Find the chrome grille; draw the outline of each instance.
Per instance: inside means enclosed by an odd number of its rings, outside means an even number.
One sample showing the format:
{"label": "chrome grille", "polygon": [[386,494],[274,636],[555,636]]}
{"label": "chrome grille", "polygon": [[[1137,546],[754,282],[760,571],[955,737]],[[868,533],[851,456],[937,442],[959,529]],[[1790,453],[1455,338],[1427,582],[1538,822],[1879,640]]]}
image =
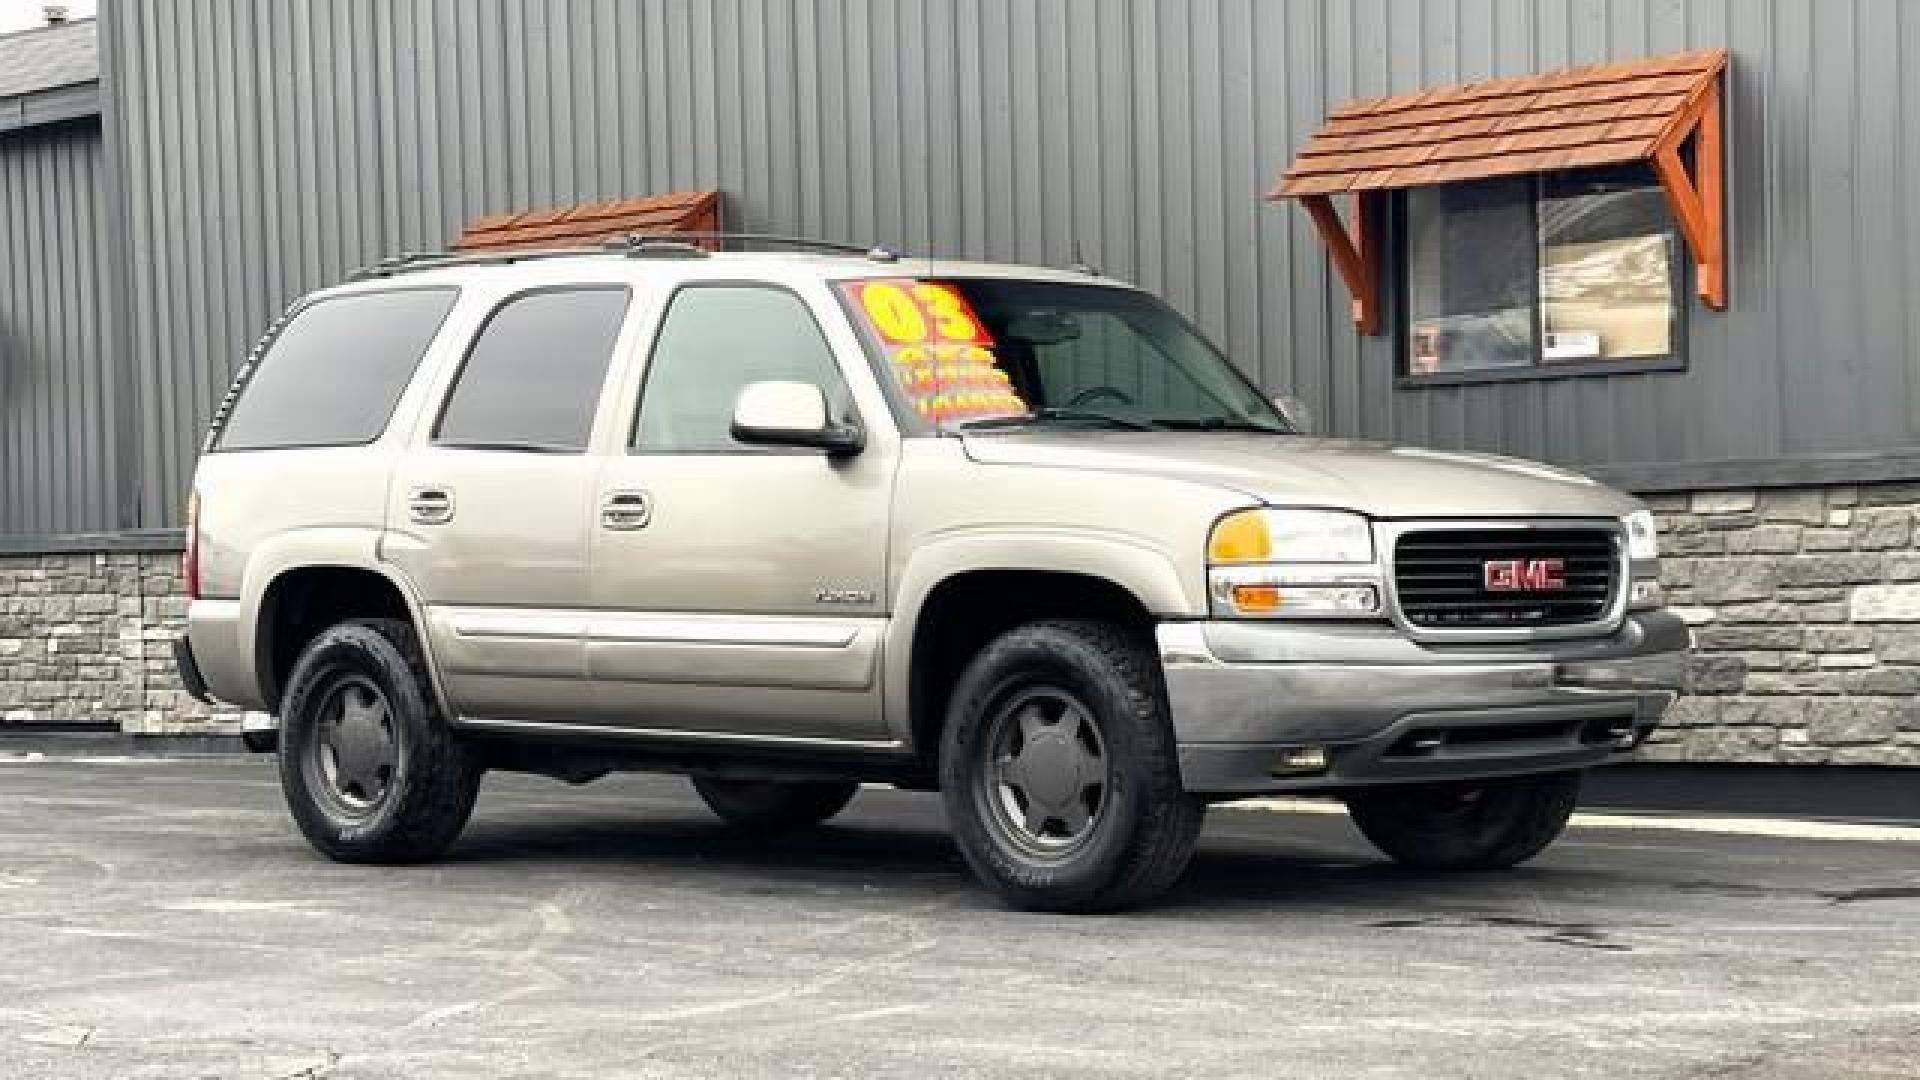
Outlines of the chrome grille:
{"label": "chrome grille", "polygon": [[[1466,630],[1569,626],[1600,621],[1608,614],[1620,580],[1617,534],[1609,530],[1586,528],[1412,529],[1400,534],[1395,542],[1393,572],[1400,613],[1410,625],[1421,628]],[[1560,560],[1564,588],[1547,591],[1491,591],[1485,585],[1488,562],[1548,560]]]}

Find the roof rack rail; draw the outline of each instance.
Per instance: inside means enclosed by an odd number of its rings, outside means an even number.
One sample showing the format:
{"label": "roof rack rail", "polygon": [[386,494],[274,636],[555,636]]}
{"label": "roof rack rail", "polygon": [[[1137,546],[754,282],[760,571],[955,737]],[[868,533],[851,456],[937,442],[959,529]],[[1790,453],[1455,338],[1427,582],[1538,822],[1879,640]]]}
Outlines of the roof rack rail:
{"label": "roof rack rail", "polygon": [[506,265],[518,262],[599,254],[604,250],[600,246],[584,246],[496,250],[469,252],[404,252],[357,269],[347,276],[347,281],[356,281],[453,266]]}
{"label": "roof rack rail", "polygon": [[676,232],[661,233],[633,233],[609,240],[604,247],[610,250],[624,251],[630,255],[641,256],[645,248],[654,247],[654,251],[645,254],[657,254],[660,247],[670,246],[669,250],[690,247],[701,250],[698,245],[710,242],[723,251],[730,245],[739,245],[740,251],[752,246],[859,256],[878,262],[896,262],[900,257],[898,253],[881,245],[866,246],[806,238],[763,233],[712,231],[706,232]]}
{"label": "roof rack rail", "polygon": [[611,238],[603,243],[547,248],[485,250],[470,252],[405,252],[359,268],[348,275],[347,281],[359,281],[447,267],[497,265],[616,252],[632,257],[702,257],[710,252],[702,244],[711,244],[723,250],[728,245],[767,247],[859,256],[878,262],[893,263],[901,256],[884,246],[864,246],[769,234],[734,232],[668,232],[664,233],[632,233]]}

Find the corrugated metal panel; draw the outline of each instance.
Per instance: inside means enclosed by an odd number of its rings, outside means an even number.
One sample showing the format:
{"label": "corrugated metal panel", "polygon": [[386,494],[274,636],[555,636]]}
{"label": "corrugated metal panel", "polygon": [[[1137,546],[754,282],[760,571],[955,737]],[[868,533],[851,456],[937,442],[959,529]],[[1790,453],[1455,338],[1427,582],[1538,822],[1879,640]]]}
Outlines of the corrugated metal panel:
{"label": "corrugated metal panel", "polygon": [[100,232],[102,143],[98,121],[81,121],[0,135],[0,251],[6,259],[6,272],[0,275],[0,533],[74,532],[114,528],[115,386],[104,336],[105,288],[97,255]]}
{"label": "corrugated metal panel", "polygon": [[[1884,0],[721,0],[698,4],[573,0],[346,0],[238,6],[211,0],[112,5],[106,62],[126,137],[130,328],[141,396],[140,524],[171,522],[186,484],[197,431],[251,337],[286,300],[383,254],[445,244],[464,222],[489,212],[685,189],[722,189],[729,226],[903,244],[917,250],[1063,264],[1078,256],[1169,295],[1270,388],[1302,393],[1335,432],[1538,457],[1577,465],[1754,459],[1915,446],[1920,410],[1911,292],[1920,279],[1920,72],[1900,60],[1920,53],[1920,5]],[[1296,209],[1256,202],[1329,109],[1349,97],[1714,46],[1730,48],[1730,312],[1687,312],[1689,371],[1453,387],[1396,388],[1393,338],[1356,340],[1324,254]]]}

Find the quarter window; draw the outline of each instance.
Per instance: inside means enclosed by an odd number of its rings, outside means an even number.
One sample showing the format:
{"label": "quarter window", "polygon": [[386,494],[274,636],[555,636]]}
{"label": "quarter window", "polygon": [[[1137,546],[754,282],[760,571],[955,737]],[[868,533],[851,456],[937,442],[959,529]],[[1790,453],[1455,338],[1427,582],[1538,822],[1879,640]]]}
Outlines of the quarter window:
{"label": "quarter window", "polygon": [[316,301],[295,313],[250,370],[242,370],[239,397],[218,432],[217,450],[252,450],[302,446],[360,445],[374,441],[385,429],[400,397],[456,300],[452,289],[417,289],[342,295]]}
{"label": "quarter window", "polygon": [[511,299],[495,310],[474,341],[434,433],[436,444],[472,448],[578,453],[587,446],[594,415],[630,297],[625,288],[609,287],[554,290],[527,294]]}
{"label": "quarter window", "polygon": [[1585,364],[1644,363],[1676,359],[1680,259],[1677,234],[1664,197],[1642,166],[1548,174],[1414,189],[1406,194],[1408,311],[1407,369],[1410,376],[1558,368]]}
{"label": "quarter window", "polygon": [[640,451],[670,453],[722,453],[779,452],[737,442],[731,435],[732,414],[739,392],[749,384],[762,381],[790,381],[814,384],[826,395],[831,417],[851,421],[850,394],[827,341],[806,304],[791,292],[765,286],[707,286],[684,287],[674,298],[663,321],[649,363],[632,445]]}

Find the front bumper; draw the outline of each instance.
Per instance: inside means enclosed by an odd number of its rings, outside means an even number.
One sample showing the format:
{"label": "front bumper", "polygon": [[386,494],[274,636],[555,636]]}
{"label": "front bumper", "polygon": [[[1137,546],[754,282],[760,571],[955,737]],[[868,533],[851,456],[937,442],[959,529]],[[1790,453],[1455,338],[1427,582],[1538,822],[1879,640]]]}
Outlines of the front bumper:
{"label": "front bumper", "polygon": [[[1386,624],[1211,622],[1165,622],[1157,630],[1184,785],[1202,795],[1336,790],[1376,784],[1477,778],[1583,768],[1625,755],[1653,729],[1682,686],[1691,636],[1671,611],[1635,612],[1609,637],[1512,645],[1427,645],[1411,641]],[[1323,748],[1325,768],[1280,767],[1285,750]]]}

